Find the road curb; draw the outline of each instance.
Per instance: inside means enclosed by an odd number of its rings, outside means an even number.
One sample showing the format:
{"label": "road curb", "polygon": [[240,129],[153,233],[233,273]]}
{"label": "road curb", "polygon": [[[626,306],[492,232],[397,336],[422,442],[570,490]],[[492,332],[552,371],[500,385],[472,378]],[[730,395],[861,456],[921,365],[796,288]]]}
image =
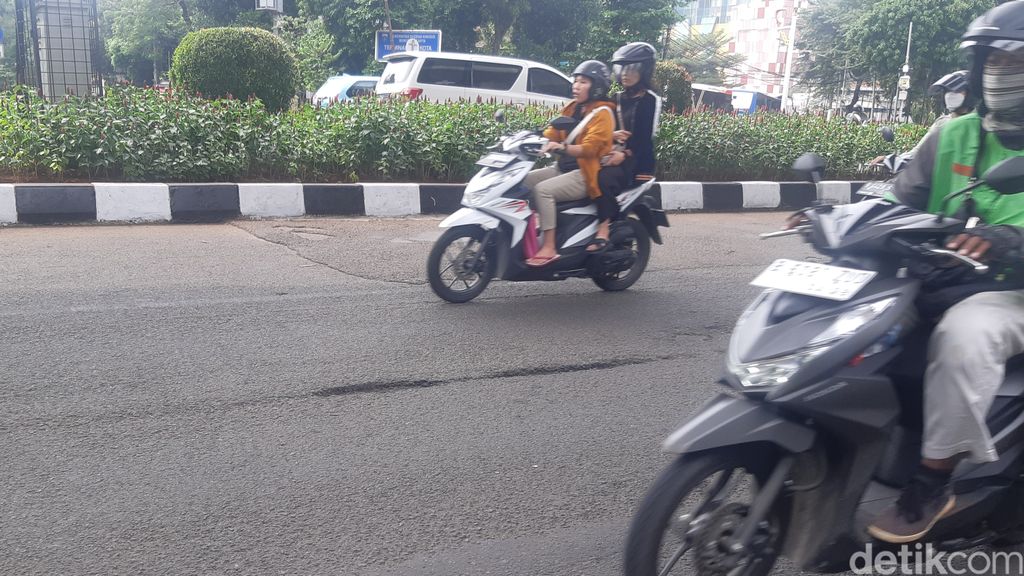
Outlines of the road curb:
{"label": "road curb", "polygon": [[[296,217],[305,215],[398,216],[450,214],[459,208],[465,185],[400,183],[332,184],[212,183],[178,184],[95,183],[91,184],[0,184],[0,224],[37,224],[83,222],[217,222],[241,217],[252,218]],[[796,210],[816,202],[847,203],[864,182],[828,181],[816,186],[803,182],[657,182],[648,193],[656,206],[675,212],[736,212],[752,210]]]}

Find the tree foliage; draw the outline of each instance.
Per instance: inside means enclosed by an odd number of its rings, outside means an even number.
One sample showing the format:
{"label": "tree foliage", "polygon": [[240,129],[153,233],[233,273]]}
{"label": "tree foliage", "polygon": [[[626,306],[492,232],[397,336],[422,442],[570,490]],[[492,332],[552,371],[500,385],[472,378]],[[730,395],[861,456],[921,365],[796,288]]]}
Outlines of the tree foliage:
{"label": "tree foliage", "polygon": [[906,58],[907,38],[911,22],[913,26],[910,50],[911,99],[924,96],[929,85],[941,76],[965,66],[964,54],[958,49],[959,39],[973,19],[999,4],[1002,0],[951,0],[944,2],[929,0],[820,0],[809,10],[801,14],[801,35],[798,39],[798,48],[804,50],[801,63],[805,78],[824,95],[839,89],[844,78],[865,83],[876,83],[893,93]]}
{"label": "tree foliage", "polygon": [[732,40],[721,28],[709,33],[696,33],[688,37],[681,35],[674,35],[668,51],[668,56],[686,69],[693,78],[693,82],[717,85],[724,85],[727,72],[745,61],[744,56],[728,52],[728,45]]}
{"label": "tree foliage", "polygon": [[117,0],[104,0],[102,8],[109,35],[106,45],[115,69],[123,71],[131,81],[141,83],[145,81],[155,83],[159,82],[161,74],[167,70],[169,57],[183,35],[187,32],[180,6],[176,0],[139,0],[128,2]]}
{"label": "tree foliage", "polygon": [[682,112],[692,106],[692,85],[693,79],[685,68],[675,61],[664,61],[657,63],[653,79],[653,88],[664,100],[664,109],[675,112]]}
{"label": "tree foliage", "polygon": [[[112,66],[129,80],[136,83],[157,83],[169,67],[171,54],[186,33],[203,28],[222,26],[252,26],[269,29],[273,23],[271,16],[264,12],[255,12],[253,0],[99,0],[101,28]],[[285,0],[286,13],[295,14],[294,0]]]}
{"label": "tree foliage", "polygon": [[[660,47],[667,29],[678,19],[674,8],[691,0],[391,0],[387,12],[383,0],[285,0],[286,16],[302,16],[308,22],[323,21],[324,31],[334,39],[331,47],[316,30],[313,38],[290,37],[287,19],[277,31],[288,42],[303,69],[308,62],[317,72],[302,72],[305,84],[324,73],[355,73],[379,71],[382,65],[374,60],[375,32],[390,24],[393,29],[437,29],[443,32],[443,50],[472,53],[506,54],[536,60],[569,70],[580,61],[593,58],[608,59],[616,48],[630,41],[648,41]],[[209,27],[257,27],[270,30],[274,25],[270,14],[254,11],[254,0],[100,0],[104,34],[115,69],[134,82],[158,80],[169,67],[171,53],[186,33]]]}
{"label": "tree foliage", "polygon": [[332,64],[339,54],[335,50],[335,39],[328,31],[322,19],[310,19],[303,17],[283,17],[277,28],[278,34],[289,48],[296,62],[297,74],[300,86],[307,91],[316,91],[331,74]]}

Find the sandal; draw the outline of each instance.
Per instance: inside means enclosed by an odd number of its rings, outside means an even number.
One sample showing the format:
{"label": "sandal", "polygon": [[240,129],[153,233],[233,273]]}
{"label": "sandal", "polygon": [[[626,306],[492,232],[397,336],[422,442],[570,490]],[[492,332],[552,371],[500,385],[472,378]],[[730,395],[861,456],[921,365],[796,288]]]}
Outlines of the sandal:
{"label": "sandal", "polygon": [[534,257],[526,260],[526,265],[528,266],[537,268],[546,266],[558,260],[562,256],[559,254],[555,254],[554,256],[548,257]]}
{"label": "sandal", "polygon": [[600,252],[604,250],[608,247],[609,240],[604,238],[596,238],[587,246],[586,251],[590,253],[596,253]]}

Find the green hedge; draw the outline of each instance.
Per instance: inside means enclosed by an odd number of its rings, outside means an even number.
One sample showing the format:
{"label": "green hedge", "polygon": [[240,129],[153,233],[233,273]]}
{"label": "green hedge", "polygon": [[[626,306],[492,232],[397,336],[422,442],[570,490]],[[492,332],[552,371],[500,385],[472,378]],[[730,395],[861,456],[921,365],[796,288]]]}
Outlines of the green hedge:
{"label": "green hedge", "polygon": [[[116,87],[99,100],[70,99],[52,104],[26,92],[0,93],[0,179],[7,181],[397,181],[464,182],[475,172],[474,161],[501,136],[511,130],[540,127],[558,112],[543,108],[506,108],[508,126],[493,120],[498,105],[467,103],[439,105],[421,102],[406,103],[368,99],[318,110],[309,107],[279,114],[269,113],[260,101],[208,100],[141,89]],[[857,178],[856,165],[890,150],[878,135],[877,126],[860,126],[808,116],[760,115],[746,118],[710,113],[664,114],[658,143],[659,177],[664,180],[793,180],[789,165],[802,151],[817,151],[829,160],[828,178]],[[898,126],[898,145],[905,151],[923,135],[925,126]]]}
{"label": "green hedge", "polygon": [[268,31],[255,28],[208,28],[189,33],[182,40],[174,53],[170,74],[171,82],[175,89],[189,93],[198,93],[210,98],[234,97],[244,99],[256,96],[270,110],[282,110],[288,107],[296,91],[297,77],[295,60],[282,40]]}
{"label": "green hedge", "polygon": [[667,180],[697,181],[762,180],[791,180],[793,176],[790,165],[802,152],[816,152],[827,159],[827,178],[850,179],[865,178],[858,171],[858,165],[879,155],[910,150],[927,133],[927,127],[911,124],[895,126],[896,139],[893,144],[886,143],[879,134],[879,125],[856,125],[841,119],[827,120],[820,116],[764,113],[743,117],[710,112],[687,112],[681,115],[665,115],[661,122],[657,150],[660,178]]}

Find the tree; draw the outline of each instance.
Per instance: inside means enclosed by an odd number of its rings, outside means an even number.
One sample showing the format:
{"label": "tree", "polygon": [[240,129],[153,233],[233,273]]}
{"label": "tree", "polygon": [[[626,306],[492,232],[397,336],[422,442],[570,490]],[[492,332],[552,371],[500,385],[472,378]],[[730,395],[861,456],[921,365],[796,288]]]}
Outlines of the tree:
{"label": "tree", "polygon": [[0,2],[0,27],[5,33],[3,42],[6,58],[0,61],[0,88],[5,89],[12,86],[16,83],[15,56],[16,52],[15,13],[15,8],[13,0],[4,0]]}
{"label": "tree", "polygon": [[[274,21],[269,13],[255,11],[253,0],[101,0],[99,7],[103,32],[114,69],[125,73],[132,82],[139,83],[146,81],[158,82],[162,73],[168,69],[170,56],[180,40],[189,31],[216,26],[252,26],[270,29]],[[295,0],[285,0],[286,13],[294,15],[296,11]]]}
{"label": "tree", "polygon": [[[340,55],[337,62],[343,71],[359,73],[373,60],[375,36],[375,31],[382,29],[385,19],[384,3],[380,0],[297,0],[300,15],[309,18],[321,17],[335,40]],[[402,12],[392,13],[393,28],[399,29],[394,24],[395,17]]]}
{"label": "tree", "polygon": [[502,46],[508,36],[509,32],[516,23],[523,12],[529,9],[528,0],[482,0],[482,13],[487,15],[488,24],[490,25],[492,34],[490,43],[487,47],[490,54],[499,54]]}
{"label": "tree", "polygon": [[582,47],[600,10],[600,0],[577,0],[556,3],[549,0],[529,0],[526,9],[521,12],[516,25],[512,30],[511,39],[517,55],[556,66],[565,61],[569,70],[577,64],[578,55],[583,53]]}
{"label": "tree", "polygon": [[[998,4],[1002,0],[952,0],[938,4],[932,0],[821,0],[807,14],[802,38],[797,45],[809,51],[801,60],[806,78],[818,88],[819,93],[828,93],[836,86],[845,91],[844,78],[858,82],[857,86],[877,80],[881,87],[891,87],[890,95],[895,93],[895,86],[906,57],[907,35],[912,20],[913,28],[910,56],[911,78],[910,98],[925,96],[929,84],[947,73],[965,67],[964,55],[958,49],[959,39],[973,19]],[[859,90],[855,90],[847,108],[854,107]]]}
{"label": "tree", "polygon": [[629,42],[641,41],[650,43],[655,46],[661,46],[667,29],[678,21],[679,17],[674,9],[679,2],[675,0],[600,0],[599,10],[596,17],[592,22],[587,39],[584,43],[578,58],[583,59],[595,58],[604,60],[609,59],[616,49]]}
{"label": "tree", "polygon": [[900,74],[905,59],[908,28],[913,20],[913,35],[911,45],[911,59],[912,93],[919,96],[926,94],[928,86],[938,78],[950,72],[964,67],[964,54],[958,49],[959,39],[973,19],[999,4],[1002,0],[955,0],[938,4],[927,0],[877,0],[870,9],[860,14],[849,31],[850,40],[854,42],[868,69],[876,77],[893,83]]}
{"label": "tree", "polygon": [[286,17],[281,19],[277,32],[289,48],[296,61],[297,74],[301,87],[308,91],[316,91],[331,74],[332,64],[339,55],[334,49],[335,41],[321,18],[311,19],[303,17]]}
{"label": "tree", "polygon": [[[823,0],[807,11],[800,13],[801,31],[797,38],[797,48],[800,54],[797,64],[803,72],[803,82],[813,87],[815,92],[832,100],[845,95],[847,81],[851,79],[862,81],[869,75],[867,62],[859,50],[850,33],[854,27],[861,10],[870,9],[876,0]],[[857,103],[851,99],[850,108]]]}
{"label": "tree", "polygon": [[104,0],[102,7],[105,23],[109,28],[107,46],[115,69],[125,71],[132,82],[140,83],[147,79],[155,83],[159,82],[161,74],[168,69],[169,56],[187,31],[178,0],[136,0],[129,2],[118,0]]}
{"label": "tree", "polygon": [[745,61],[742,55],[730,53],[727,48],[732,39],[720,28],[708,33],[695,33],[689,37],[674,35],[668,49],[669,57],[681,65],[689,72],[694,82],[716,85],[724,85],[726,73]]}

